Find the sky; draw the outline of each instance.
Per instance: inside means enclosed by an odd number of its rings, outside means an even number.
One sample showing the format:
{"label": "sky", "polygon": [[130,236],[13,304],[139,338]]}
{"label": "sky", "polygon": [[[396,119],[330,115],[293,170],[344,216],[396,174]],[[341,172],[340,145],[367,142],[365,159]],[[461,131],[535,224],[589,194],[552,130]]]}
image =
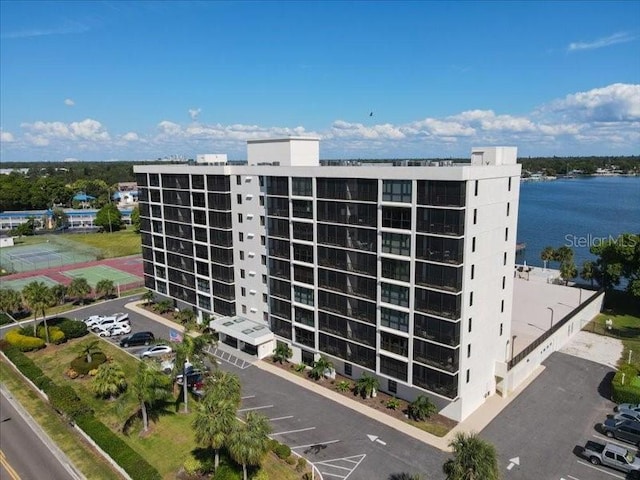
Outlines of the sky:
{"label": "sky", "polygon": [[232,161],[246,159],[246,139],[319,136],[321,158],[467,158],[473,146],[517,145],[520,156],[640,155],[640,1],[439,2],[417,1],[236,2],[0,1],[0,157],[0,161],[143,160],[172,157],[194,158],[200,153],[226,153]]}

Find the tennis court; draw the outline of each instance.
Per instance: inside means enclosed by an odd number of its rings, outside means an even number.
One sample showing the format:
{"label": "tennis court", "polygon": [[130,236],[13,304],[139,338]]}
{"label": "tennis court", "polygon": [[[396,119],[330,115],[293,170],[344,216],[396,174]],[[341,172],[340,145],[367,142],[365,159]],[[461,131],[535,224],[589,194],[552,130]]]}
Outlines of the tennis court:
{"label": "tennis court", "polygon": [[22,279],[13,280],[7,281],[0,281],[0,287],[12,289],[17,291],[21,291],[27,285],[35,281],[39,282],[43,282],[47,287],[51,287],[57,285],[57,282],[45,276],[36,276]]}
{"label": "tennis court", "polygon": [[60,273],[63,275],[72,279],[79,278],[85,278],[93,289],[99,281],[105,279],[113,281],[117,285],[126,285],[142,281],[140,277],[133,275],[127,273],[105,265],[97,265],[78,269],[68,270]]}
{"label": "tennis court", "polygon": [[38,270],[89,261],[96,260],[96,255],[85,251],[79,251],[75,249],[67,248],[63,245],[50,243],[44,243],[40,244],[27,246],[5,247],[0,250],[0,267],[10,272],[25,272],[34,270]]}

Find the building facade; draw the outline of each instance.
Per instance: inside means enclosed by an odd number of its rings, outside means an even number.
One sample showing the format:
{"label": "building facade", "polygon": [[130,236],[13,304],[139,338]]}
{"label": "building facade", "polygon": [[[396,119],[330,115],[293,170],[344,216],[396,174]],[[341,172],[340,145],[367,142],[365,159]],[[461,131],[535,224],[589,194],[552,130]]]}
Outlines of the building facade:
{"label": "building facade", "polygon": [[177,308],[191,307],[201,316],[246,318],[269,327],[277,339],[292,346],[295,362],[311,363],[322,354],[331,360],[339,373],[357,380],[364,371],[379,377],[380,389],[408,400],[427,394],[441,409],[442,414],[459,421],[475,410],[496,389],[496,363],[508,360],[520,173],[515,147],[474,148],[470,163],[447,166],[344,165],[320,166],[318,139],[298,137],[248,142],[248,165],[147,165],[134,167],[139,188],[145,283],[149,289],[173,299]]}

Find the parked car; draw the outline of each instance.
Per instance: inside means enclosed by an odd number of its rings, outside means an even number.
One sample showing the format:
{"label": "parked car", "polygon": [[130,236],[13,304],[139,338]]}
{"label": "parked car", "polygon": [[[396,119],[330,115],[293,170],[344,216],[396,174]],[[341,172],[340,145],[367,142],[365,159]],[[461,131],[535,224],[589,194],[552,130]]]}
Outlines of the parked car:
{"label": "parked car", "polygon": [[84,320],[85,325],[86,324],[88,328],[90,328],[96,325],[102,321],[105,317],[101,315],[93,315],[85,319]]}
{"label": "parked car", "polygon": [[150,347],[139,354],[141,358],[147,358],[160,356],[169,354],[173,351],[171,345],[155,345]]}
{"label": "parked car", "polygon": [[617,421],[621,422],[627,420],[635,421],[636,422],[640,422],[640,413],[636,413],[632,411],[630,411],[624,410],[626,411],[619,412],[610,417],[611,418]]}
{"label": "parked car", "polygon": [[99,325],[97,325],[91,328],[94,333],[100,337],[108,337],[112,336],[111,329],[105,328]]}
{"label": "parked car", "polygon": [[119,320],[115,316],[111,316],[109,317],[105,317],[97,322],[95,326],[100,326],[103,328],[109,329],[110,328],[117,325],[127,324],[131,324],[130,323],[127,317],[127,319]]}
{"label": "parked car", "polygon": [[155,337],[153,333],[148,331],[144,331],[142,332],[137,332],[126,336],[121,339],[119,343],[121,347],[125,347],[143,345],[148,345],[155,341]]}
{"label": "parked car", "polygon": [[585,458],[595,465],[604,465],[622,471],[626,473],[633,472],[631,478],[640,478],[640,459],[636,457],[635,453],[623,447],[609,443],[605,445],[597,443],[589,440],[586,444],[582,453]]}
{"label": "parked car", "polygon": [[125,335],[131,333],[131,325],[127,323],[122,323],[114,325],[109,329],[111,336],[116,336]]}
{"label": "parked car", "polygon": [[[188,366],[186,370],[187,378],[187,388],[194,388],[197,384],[201,384],[204,380],[207,373],[206,371],[192,366]],[[176,382],[179,386],[183,386],[183,379],[184,375],[182,373],[176,376]]]}
{"label": "parked car", "polygon": [[611,419],[607,419],[602,425],[603,432],[610,438],[614,438],[638,445],[640,445],[640,423],[630,420],[618,421]]}
{"label": "parked car", "polygon": [[640,414],[640,404],[622,403],[624,404],[619,404],[614,410],[618,412],[632,412]]}

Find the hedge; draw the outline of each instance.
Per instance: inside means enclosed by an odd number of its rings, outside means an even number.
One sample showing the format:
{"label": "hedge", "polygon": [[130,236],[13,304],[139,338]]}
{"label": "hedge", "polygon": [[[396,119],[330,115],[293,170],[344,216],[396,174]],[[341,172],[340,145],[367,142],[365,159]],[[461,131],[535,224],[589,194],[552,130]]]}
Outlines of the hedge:
{"label": "hedge", "polygon": [[[54,344],[58,344],[62,343],[66,340],[65,335],[60,328],[53,326],[48,326],[49,335],[49,339],[50,343]],[[37,329],[37,337],[46,341],[46,337],[45,330],[44,326],[39,326]]]}
{"label": "hedge", "polygon": [[[612,399],[617,403],[640,403],[640,388],[632,384],[633,379],[638,376],[638,370],[633,366],[628,364],[621,367],[615,375],[612,381]],[[624,376],[624,386],[622,383],[623,374]]]}
{"label": "hedge", "polygon": [[285,459],[289,458],[291,454],[291,450],[290,447],[284,444],[280,444],[274,449],[274,453],[281,459]]}
{"label": "hedge", "polygon": [[[64,317],[55,317],[47,320],[47,325],[50,327],[57,327],[65,334],[66,339],[78,338],[88,334],[88,329],[86,325],[83,321],[75,320]],[[39,325],[43,325],[42,321]]]}
{"label": "hedge", "polygon": [[28,351],[37,350],[45,347],[45,341],[39,338],[24,335],[18,332],[19,331],[15,329],[10,331],[5,335],[5,339],[11,344],[17,347],[22,351]]}
{"label": "hedge", "polygon": [[45,379],[50,380],[39,367],[16,346],[11,344],[8,340],[3,340],[0,344],[0,348],[14,365],[28,378],[38,386],[40,379],[44,377]]}
{"label": "hedge", "polygon": [[102,351],[99,351],[92,353],[92,360],[90,363],[86,362],[86,356],[78,357],[71,361],[71,366],[78,374],[85,375],[90,371],[97,368],[100,365],[106,361],[106,356]]}
{"label": "hedge", "polygon": [[71,386],[66,385],[60,386],[52,384],[48,390],[49,402],[54,409],[68,418],[74,420],[92,413],[91,409],[85,404],[82,401]]}
{"label": "hedge", "polygon": [[80,417],[76,421],[77,425],[89,435],[102,450],[103,450],[115,461],[135,480],[159,480],[162,478],[157,470],[153,467],[141,456],[136,452],[126,443],[95,417],[89,415]]}

